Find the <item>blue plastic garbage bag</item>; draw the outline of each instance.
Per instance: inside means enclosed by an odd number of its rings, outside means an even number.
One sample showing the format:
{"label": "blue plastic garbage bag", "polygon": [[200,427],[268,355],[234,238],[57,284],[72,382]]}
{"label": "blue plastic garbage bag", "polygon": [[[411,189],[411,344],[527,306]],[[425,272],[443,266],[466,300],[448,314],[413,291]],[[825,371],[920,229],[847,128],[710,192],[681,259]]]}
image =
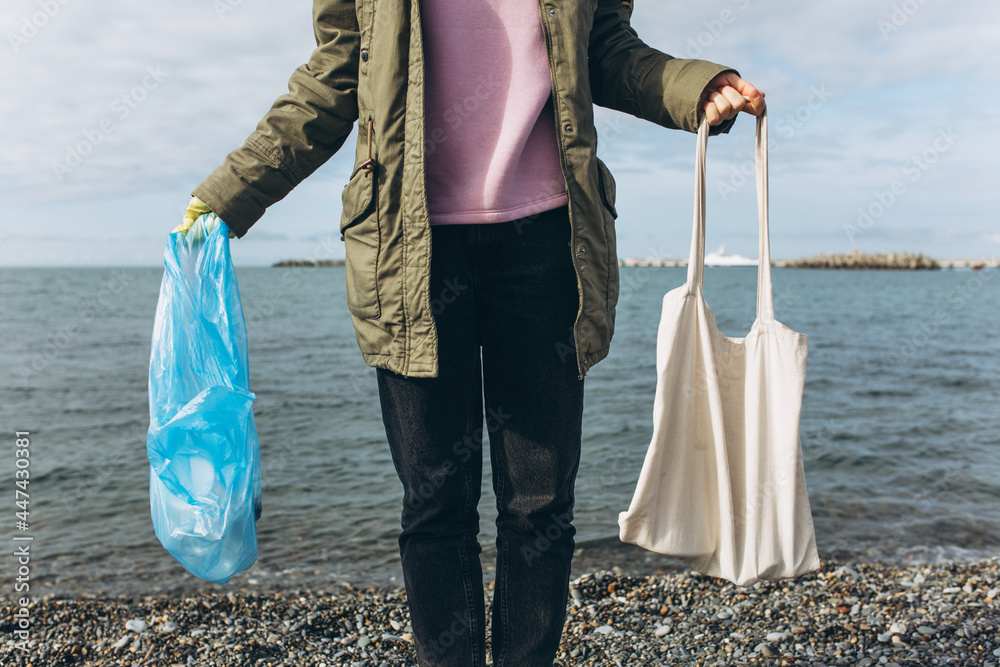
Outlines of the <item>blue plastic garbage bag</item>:
{"label": "blue plastic garbage bag", "polygon": [[252,409],[255,396],[249,389],[246,327],[230,253],[228,227],[219,219],[207,235],[171,233],[165,250],[163,275],[153,331],[149,373],[150,425],[147,436],[147,451],[150,464],[150,494],[152,521],[158,541],[189,571],[200,578],[223,584],[233,575],[250,567],[257,558],[256,521],[261,515],[261,474],[259,444]]}

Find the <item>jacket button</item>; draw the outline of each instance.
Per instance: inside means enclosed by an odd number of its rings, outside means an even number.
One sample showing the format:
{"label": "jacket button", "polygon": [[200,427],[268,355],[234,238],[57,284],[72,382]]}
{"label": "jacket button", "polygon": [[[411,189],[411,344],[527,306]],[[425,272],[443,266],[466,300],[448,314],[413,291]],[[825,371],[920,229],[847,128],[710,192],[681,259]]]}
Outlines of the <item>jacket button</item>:
{"label": "jacket button", "polygon": [[550,16],[555,16],[556,12],[556,10],[554,7],[550,7],[547,11]]}
{"label": "jacket button", "polygon": [[572,124],[570,123],[566,123],[563,128],[566,133],[572,133],[574,128]]}
{"label": "jacket button", "polygon": [[366,49],[362,49],[360,53],[360,57],[362,62],[367,62],[368,60],[368,50]]}
{"label": "jacket button", "polygon": [[585,255],[586,253],[586,248],[583,244],[578,247],[578,254],[581,255]]}

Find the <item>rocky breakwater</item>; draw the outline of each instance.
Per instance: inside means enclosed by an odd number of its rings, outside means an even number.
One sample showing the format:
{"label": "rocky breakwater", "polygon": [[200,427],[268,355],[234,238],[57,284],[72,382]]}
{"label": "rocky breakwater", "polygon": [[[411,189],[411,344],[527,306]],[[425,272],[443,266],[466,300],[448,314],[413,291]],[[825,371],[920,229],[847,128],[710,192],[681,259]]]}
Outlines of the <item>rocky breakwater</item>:
{"label": "rocky breakwater", "polygon": [[816,256],[802,259],[774,262],[775,265],[793,268],[861,269],[887,269],[930,270],[942,268],[940,263],[933,259],[925,256],[921,253],[895,252],[868,254],[856,251],[844,254],[828,254],[820,253]]}
{"label": "rocky breakwater", "polygon": [[282,260],[273,264],[272,267],[321,267],[344,266],[345,260],[334,260],[326,259],[322,260],[308,259],[293,259],[291,260]]}

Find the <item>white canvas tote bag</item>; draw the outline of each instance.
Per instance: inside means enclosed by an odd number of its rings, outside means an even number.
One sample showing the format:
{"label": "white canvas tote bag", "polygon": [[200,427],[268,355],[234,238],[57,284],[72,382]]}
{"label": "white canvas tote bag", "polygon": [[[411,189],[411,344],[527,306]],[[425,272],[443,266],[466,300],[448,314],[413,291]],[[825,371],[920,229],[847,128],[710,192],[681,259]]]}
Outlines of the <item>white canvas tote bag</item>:
{"label": "white canvas tote bag", "polygon": [[747,587],[757,581],[794,577],[820,568],[804,474],[798,431],[809,338],[774,320],[769,250],[766,115],[756,118],[756,175],[759,222],[759,258],[756,319],[745,338],[725,337],[720,331],[702,293],[705,237],[705,156],[709,125],[703,117],[697,139],[694,227],[686,283],[664,295],[657,344],[657,381],[654,410],[654,431],[629,510],[619,514],[620,540],[676,558],[697,571]]}

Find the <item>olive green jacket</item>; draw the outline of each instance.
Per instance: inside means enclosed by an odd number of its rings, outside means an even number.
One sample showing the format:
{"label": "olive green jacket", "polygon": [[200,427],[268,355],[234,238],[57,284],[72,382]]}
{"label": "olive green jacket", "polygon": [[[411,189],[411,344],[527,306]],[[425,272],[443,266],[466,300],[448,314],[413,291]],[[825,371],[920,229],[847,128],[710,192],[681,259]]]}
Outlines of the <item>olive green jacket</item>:
{"label": "olive green jacket", "polygon": [[[431,242],[424,168],[424,66],[420,0],[314,0],[314,25],[318,47],[289,80],[289,93],[279,97],[253,133],[194,192],[241,238],[266,210],[337,152],[360,119],[354,171],[343,190],[340,229],[345,244],[347,303],[366,364],[414,377],[435,377],[438,371],[437,333],[429,295]],[[596,157],[597,139],[592,104],[615,109],[666,127],[696,132],[699,97],[710,80],[728,68],[704,61],[676,59],[644,44],[630,25],[631,2],[618,0],[538,0],[552,79],[556,130],[568,197],[572,254],[580,300],[572,338],[559,346],[568,363],[574,356],[580,377],[607,355],[613,333],[619,281],[615,234],[615,181],[605,164]],[[713,134],[728,131],[731,121],[713,128]]]}

